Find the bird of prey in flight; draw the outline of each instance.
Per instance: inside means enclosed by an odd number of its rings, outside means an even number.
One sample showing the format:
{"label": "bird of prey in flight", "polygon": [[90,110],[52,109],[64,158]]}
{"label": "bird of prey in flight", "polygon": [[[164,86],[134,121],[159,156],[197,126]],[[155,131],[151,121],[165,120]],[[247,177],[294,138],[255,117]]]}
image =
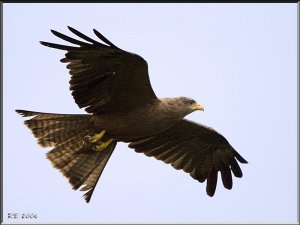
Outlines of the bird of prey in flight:
{"label": "bird of prey in flight", "polygon": [[71,77],[70,82],[70,89],[75,101],[80,108],[84,108],[88,114],[61,114],[16,110],[20,114],[25,117],[32,117],[24,122],[35,136],[42,147],[53,147],[47,154],[47,158],[52,162],[53,166],[61,171],[75,190],[81,187],[80,191],[85,191],[84,198],[89,202],[98,181],[104,169],[118,142],[125,142],[138,153],[143,153],[147,156],[151,156],[186,172],[193,178],[201,183],[206,181],[206,191],[209,196],[213,196],[216,189],[219,170],[224,187],[228,189],[232,189],[232,173],[237,177],[242,177],[242,172],[237,160],[241,163],[248,163],[229,143],[224,137],[212,128],[184,119],[185,116],[197,110],[205,109],[193,99],[187,97],[165,98],[158,98],[152,89],[149,78],[147,62],[139,55],[122,50],[111,42],[94,28],[94,33],[102,42],[97,41],[85,35],[73,28],[68,27],[70,31],[83,40],[78,40],[53,30],[50,31],[56,36],[76,46],[63,45],[46,42],[41,42],[42,45],[52,48],[67,51],[61,62],[66,63]]}

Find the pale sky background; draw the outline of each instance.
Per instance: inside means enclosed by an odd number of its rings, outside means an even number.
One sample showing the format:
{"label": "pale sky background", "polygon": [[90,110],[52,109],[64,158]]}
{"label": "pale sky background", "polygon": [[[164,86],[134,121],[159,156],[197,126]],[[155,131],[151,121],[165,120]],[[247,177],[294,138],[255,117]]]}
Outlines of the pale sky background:
{"label": "pale sky background", "polygon": [[[4,178],[3,185],[4,221],[13,223],[34,222],[119,222],[154,222],[202,223],[211,222],[292,223],[297,221],[297,31],[297,4],[83,4],[5,4],[4,6],[4,23],[3,114],[4,129],[3,144]],[[69,76],[64,64],[59,62],[65,52],[44,47],[39,44],[40,40],[58,43],[65,43],[50,33],[51,29],[73,36],[67,28],[68,24],[94,39],[93,27],[121,48],[138,54],[148,61],[151,82],[154,90],[159,97],[190,96],[206,107],[204,112],[194,112],[188,118],[212,127],[225,136],[231,144],[250,163],[241,165],[244,175],[242,179],[234,178],[233,190],[226,190],[219,180],[215,197],[207,197],[205,190],[206,184],[201,184],[182,171],[178,171],[160,161],[137,153],[123,144],[118,144],[101,177],[90,203],[86,204],[80,191],[73,191],[67,180],[51,164],[45,157],[46,149],[40,147],[28,128],[23,125],[24,119],[14,112],[15,108],[56,113],[86,113],[77,107],[69,90]],[[29,220],[7,220],[7,213],[36,213],[39,219]]]}

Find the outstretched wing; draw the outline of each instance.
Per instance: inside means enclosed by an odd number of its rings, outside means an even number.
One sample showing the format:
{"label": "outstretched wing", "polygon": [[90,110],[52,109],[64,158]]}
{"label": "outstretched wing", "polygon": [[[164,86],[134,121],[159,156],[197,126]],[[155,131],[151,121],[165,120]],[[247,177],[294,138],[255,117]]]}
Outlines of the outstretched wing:
{"label": "outstretched wing", "polygon": [[231,172],[237,177],[242,177],[242,172],[236,160],[242,163],[247,163],[247,161],[237,152],[234,149],[223,136],[212,129],[188,120],[183,119],[178,124],[164,132],[156,136],[130,143],[128,147],[134,148],[136,152],[142,152],[148,156],[154,156],[156,159],[161,160],[168,164],[170,164],[176,169],[181,169],[190,174],[195,179],[202,183],[207,180],[206,192],[209,196],[213,196],[215,192],[217,183],[218,171],[220,171],[224,187],[228,189],[232,189],[232,176]]}
{"label": "outstretched wing", "polygon": [[68,46],[45,42],[40,43],[49,47],[68,51],[61,62],[68,63],[67,67],[70,71],[71,78],[70,83],[70,89],[75,100],[80,108],[86,107],[85,109],[87,112],[96,114],[106,112],[128,110],[151,102],[157,98],[151,86],[148,73],[147,62],[141,57],[135,54],[122,50],[114,45],[101,34],[94,29],[95,34],[104,44],[94,40],[81,33],[73,28],[68,27],[70,31],[79,37],[85,40],[85,42],[78,40],[72,38],[53,30],[51,30],[54,35],[77,46]]}

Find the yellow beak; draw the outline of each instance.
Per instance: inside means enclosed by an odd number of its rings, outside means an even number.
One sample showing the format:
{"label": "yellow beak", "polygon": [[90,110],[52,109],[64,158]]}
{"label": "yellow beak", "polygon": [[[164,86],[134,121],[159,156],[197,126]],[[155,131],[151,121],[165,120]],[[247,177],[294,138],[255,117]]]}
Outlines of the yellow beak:
{"label": "yellow beak", "polygon": [[204,111],[204,107],[201,105],[197,103],[195,103],[192,107],[193,110],[199,110]]}

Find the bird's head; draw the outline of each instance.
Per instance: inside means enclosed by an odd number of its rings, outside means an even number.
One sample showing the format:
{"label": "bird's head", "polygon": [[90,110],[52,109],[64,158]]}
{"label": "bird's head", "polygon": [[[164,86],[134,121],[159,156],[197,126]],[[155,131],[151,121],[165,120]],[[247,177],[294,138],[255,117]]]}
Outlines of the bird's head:
{"label": "bird's head", "polygon": [[175,98],[166,98],[165,101],[167,103],[168,107],[172,108],[172,111],[175,111],[185,116],[197,110],[199,110],[204,111],[204,107],[195,101],[194,99],[186,97],[179,97]]}
{"label": "bird's head", "polygon": [[198,110],[204,111],[204,107],[195,101],[194,99],[186,97],[180,97],[178,98],[177,98],[179,103],[179,105],[180,103],[182,107],[188,108],[187,109],[191,110],[191,112]]}

